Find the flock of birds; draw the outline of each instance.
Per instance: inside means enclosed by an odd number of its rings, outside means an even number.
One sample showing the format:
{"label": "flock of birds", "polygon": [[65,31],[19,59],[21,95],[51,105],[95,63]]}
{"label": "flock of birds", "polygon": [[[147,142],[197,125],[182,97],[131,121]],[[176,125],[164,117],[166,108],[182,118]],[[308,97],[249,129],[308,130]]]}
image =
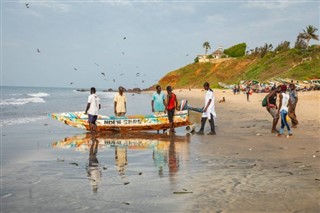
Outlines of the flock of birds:
{"label": "flock of birds", "polygon": [[[104,80],[107,81],[108,79],[106,77],[106,73],[104,72],[99,73],[103,76],[104,76]],[[27,3],[25,4],[26,8],[30,8],[29,3]],[[140,73],[138,71],[136,74],[136,77],[140,77]],[[41,53],[40,49],[38,47],[37,49],[37,53]],[[93,63],[98,67],[99,67],[101,66],[97,63]],[[78,68],[74,67],[74,71],[78,71]],[[122,73],[121,72],[120,76],[124,76],[126,74]],[[114,82],[116,82],[116,79],[114,78],[111,80]],[[127,39],[127,38],[126,36],[121,39],[125,40]],[[146,80],[141,80],[141,83],[144,83],[145,81]],[[122,55],[125,55],[125,52],[122,51]],[[74,84],[74,82],[70,82],[70,85]],[[139,67],[140,66],[136,66],[137,70]],[[186,56],[189,56],[189,54],[186,54]],[[146,74],[143,74],[143,76],[146,76]],[[119,66],[121,65],[120,63]],[[154,80],[157,81],[159,80]]]}

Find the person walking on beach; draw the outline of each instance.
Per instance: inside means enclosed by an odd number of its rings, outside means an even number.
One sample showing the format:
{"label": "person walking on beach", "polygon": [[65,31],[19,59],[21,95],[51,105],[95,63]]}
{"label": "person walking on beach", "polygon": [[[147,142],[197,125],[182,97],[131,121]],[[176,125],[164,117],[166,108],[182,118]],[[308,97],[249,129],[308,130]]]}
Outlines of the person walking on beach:
{"label": "person walking on beach", "polygon": [[126,105],[127,99],[125,94],[124,93],[124,89],[121,85],[118,90],[119,91],[114,97],[114,112],[116,116],[125,116],[126,112]]}
{"label": "person walking on beach", "polygon": [[237,89],[237,93],[239,96],[240,92],[240,85],[238,83]]}
{"label": "person walking on beach", "polygon": [[288,113],[288,107],[290,103],[289,100],[290,99],[289,94],[286,93],[287,87],[286,85],[282,85],[281,88],[281,92],[279,96],[280,99],[279,104],[279,108],[278,113],[280,113],[281,119],[281,127],[278,135],[276,136],[282,136],[284,133],[284,128],[286,125],[288,132],[288,137],[291,136],[292,136],[292,132],[288,123],[287,122],[286,117]]}
{"label": "person walking on beach", "polygon": [[248,103],[249,101],[249,97],[251,88],[249,84],[248,84],[246,88],[246,94]]}
{"label": "person walking on beach", "polygon": [[173,116],[174,118],[175,109],[179,110],[178,109],[178,103],[176,95],[172,92],[172,88],[171,86],[167,86],[166,91],[167,89],[167,104],[166,109],[168,114],[168,118],[170,123],[170,131],[173,133],[175,133],[174,127],[174,123]]}
{"label": "person walking on beach", "polygon": [[203,85],[204,89],[207,91],[205,97],[205,104],[201,120],[201,127],[197,134],[202,135],[204,134],[204,129],[207,118],[209,119],[211,130],[208,134],[209,135],[216,135],[215,127],[215,123],[214,120],[216,117],[215,107],[214,102],[214,95],[213,91],[210,87],[209,83],[207,82],[206,81]]}
{"label": "person walking on beach", "polygon": [[87,106],[85,112],[85,114],[88,114],[88,118],[89,126],[91,133],[95,133],[96,129],[96,122],[98,115],[98,113],[101,108],[100,100],[99,96],[95,94],[96,92],[96,90],[93,86],[90,90],[90,94],[91,93],[88,98],[88,101]]}
{"label": "person walking on beach", "polygon": [[156,87],[156,91],[154,94],[153,92],[151,104],[152,108],[152,112],[156,113],[161,113],[165,112],[165,94],[161,91],[161,87],[162,86],[158,85]]}
{"label": "person walking on beach", "polygon": [[267,110],[273,118],[273,122],[272,126],[271,133],[278,133],[278,131],[276,128],[279,118],[277,103],[277,94],[280,93],[281,89],[281,86],[278,86],[278,87],[270,91],[268,95],[266,97],[267,103],[266,108]]}
{"label": "person walking on beach", "polygon": [[298,95],[295,84],[291,83],[289,86],[289,94],[290,100],[289,98],[290,103],[288,111],[288,116],[290,117],[292,125],[292,128],[296,128],[299,122],[298,123],[297,117],[295,111],[298,100]]}

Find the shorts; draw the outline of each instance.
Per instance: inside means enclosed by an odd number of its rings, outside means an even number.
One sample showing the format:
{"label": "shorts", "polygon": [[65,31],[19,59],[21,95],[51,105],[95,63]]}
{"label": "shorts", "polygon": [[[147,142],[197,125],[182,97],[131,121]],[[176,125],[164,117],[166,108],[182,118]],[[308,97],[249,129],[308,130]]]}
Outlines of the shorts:
{"label": "shorts", "polygon": [[278,119],[279,117],[278,110],[275,108],[270,108],[270,110],[268,111],[274,119]]}
{"label": "shorts", "polygon": [[170,109],[172,110],[168,110],[168,118],[170,123],[173,123],[173,120],[175,109]]}
{"label": "shorts", "polygon": [[96,115],[94,115],[88,114],[88,122],[92,124],[95,124],[98,116]]}

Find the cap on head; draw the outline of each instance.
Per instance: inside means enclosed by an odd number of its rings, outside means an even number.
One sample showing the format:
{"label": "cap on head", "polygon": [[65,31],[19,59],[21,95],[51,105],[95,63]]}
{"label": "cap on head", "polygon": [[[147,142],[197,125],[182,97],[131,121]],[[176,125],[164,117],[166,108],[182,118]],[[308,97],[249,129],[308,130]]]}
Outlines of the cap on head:
{"label": "cap on head", "polygon": [[285,85],[281,85],[281,91],[284,92],[287,90],[287,86]]}
{"label": "cap on head", "polygon": [[171,92],[172,91],[172,87],[171,86],[167,86],[166,90]]}

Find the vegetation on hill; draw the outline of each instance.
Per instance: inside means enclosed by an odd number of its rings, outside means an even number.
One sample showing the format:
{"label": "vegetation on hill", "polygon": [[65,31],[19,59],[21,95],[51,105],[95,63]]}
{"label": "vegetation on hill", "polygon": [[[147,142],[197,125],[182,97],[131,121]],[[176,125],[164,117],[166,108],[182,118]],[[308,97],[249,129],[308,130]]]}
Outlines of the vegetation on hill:
{"label": "vegetation on hill", "polygon": [[247,47],[246,43],[241,43],[236,45],[235,45],[229,48],[224,50],[224,54],[228,55],[230,57],[241,57],[245,55],[246,51],[246,47]]}
{"label": "vegetation on hill", "polygon": [[[241,57],[225,59],[215,59],[213,63],[198,63],[197,60],[193,63],[169,73],[157,82],[164,88],[168,85],[178,88],[202,88],[202,84],[207,81],[214,87],[218,87],[218,82],[230,84],[238,83],[242,80],[257,80],[263,82],[276,77],[293,79],[298,80],[307,80],[315,78],[320,78],[320,45],[316,45],[309,47],[309,43],[310,39],[319,39],[315,33],[318,29],[312,26],[308,26],[303,32],[298,34],[294,48],[290,48],[290,42],[286,41],[282,42],[273,50],[272,44],[266,44],[260,47],[247,51],[245,55]],[[230,48],[227,50],[238,50],[247,44],[243,43]]]}

